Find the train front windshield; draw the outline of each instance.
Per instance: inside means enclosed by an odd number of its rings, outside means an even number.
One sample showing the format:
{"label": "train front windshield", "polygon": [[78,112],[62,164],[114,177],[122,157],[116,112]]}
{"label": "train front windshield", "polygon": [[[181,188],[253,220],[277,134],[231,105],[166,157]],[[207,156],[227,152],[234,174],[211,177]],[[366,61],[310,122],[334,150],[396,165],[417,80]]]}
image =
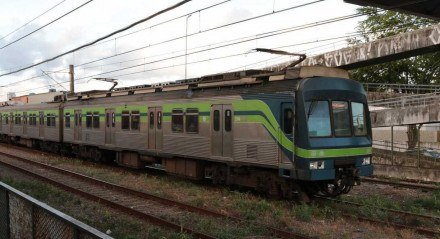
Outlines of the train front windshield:
{"label": "train front windshield", "polygon": [[318,100],[314,101],[306,101],[305,104],[309,137],[343,137],[362,136],[366,136],[368,132],[366,125],[365,110],[364,104],[359,102],[339,101],[321,101]]}

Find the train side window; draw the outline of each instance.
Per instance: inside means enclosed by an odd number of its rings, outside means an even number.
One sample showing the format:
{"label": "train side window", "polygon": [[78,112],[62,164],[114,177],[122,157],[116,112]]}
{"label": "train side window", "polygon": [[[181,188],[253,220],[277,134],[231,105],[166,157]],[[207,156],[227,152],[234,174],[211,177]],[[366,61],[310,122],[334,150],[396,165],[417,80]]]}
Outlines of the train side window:
{"label": "train side window", "polygon": [[214,110],[213,117],[213,122],[214,120],[213,125],[214,131],[219,131],[220,127],[220,111],[218,110]]}
{"label": "train side window", "polygon": [[78,118],[78,113],[75,113],[74,118],[74,122],[75,126],[78,126],[78,120],[79,116]]}
{"label": "train side window", "polygon": [[23,124],[26,125],[27,125],[28,121],[27,113],[23,112]]}
{"label": "train side window", "polygon": [[82,113],[79,113],[78,124],[81,128],[82,125]]}
{"label": "train side window", "polygon": [[56,126],[56,115],[54,114],[52,114],[51,126],[54,127]]}
{"label": "train side window", "polygon": [[46,124],[49,128],[51,125],[50,121],[51,121],[50,115],[52,114],[47,114],[46,117]]}
{"label": "train side window", "polygon": [[100,117],[99,112],[93,112],[93,128],[98,128],[99,130],[100,124]]}
{"label": "train side window", "polygon": [[66,113],[65,116],[65,126],[66,128],[70,128],[71,123],[70,118],[70,113]]}
{"label": "train side window", "polygon": [[178,133],[182,133],[184,129],[183,128],[183,110],[179,109],[175,109],[173,110],[172,111],[172,131]]}
{"label": "train side window", "polygon": [[283,114],[283,130],[285,134],[292,134],[293,128],[293,110],[290,108],[285,108]]}
{"label": "train side window", "polygon": [[125,130],[129,130],[130,126],[130,116],[129,111],[122,111],[121,118],[121,129]]}
{"label": "train side window", "polygon": [[139,130],[140,128],[140,112],[138,111],[132,111],[131,114],[131,130]]}
{"label": "train side window", "polygon": [[150,112],[149,117],[149,128],[152,129],[154,128],[154,112]]}
{"label": "train side window", "polygon": [[162,112],[160,111],[158,112],[157,113],[157,129],[161,129],[162,127]]}
{"label": "train side window", "polygon": [[116,127],[115,126],[116,122],[115,124],[116,121],[115,114],[113,111],[112,116],[112,127]]}
{"label": "train side window", "polygon": [[8,115],[5,114],[5,124],[9,124],[9,119]]}
{"label": "train side window", "polygon": [[198,133],[199,129],[198,124],[198,116],[199,114],[198,109],[187,109],[186,112],[186,120],[185,118],[186,126],[186,132],[189,133]]}
{"label": "train side window", "polygon": [[361,103],[353,102],[351,103],[352,113],[353,129],[355,136],[366,136],[367,134],[366,122],[365,117],[365,112],[364,105]]}
{"label": "train side window", "polygon": [[86,128],[92,128],[92,112],[87,112],[86,115]]}
{"label": "train side window", "polygon": [[110,113],[106,113],[106,127],[110,127]]}
{"label": "train side window", "polygon": [[227,132],[231,131],[232,127],[232,114],[231,110],[226,110],[225,113],[225,131]]}

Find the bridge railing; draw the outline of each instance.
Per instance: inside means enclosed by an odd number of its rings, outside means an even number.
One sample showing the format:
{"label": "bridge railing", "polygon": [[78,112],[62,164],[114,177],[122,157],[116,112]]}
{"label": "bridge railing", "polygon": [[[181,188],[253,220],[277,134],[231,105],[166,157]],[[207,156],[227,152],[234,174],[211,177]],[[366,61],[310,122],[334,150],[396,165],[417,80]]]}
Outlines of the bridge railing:
{"label": "bridge railing", "polygon": [[417,94],[398,97],[378,100],[369,101],[369,106],[388,108],[399,108],[419,106],[424,106],[431,105],[436,103],[440,103],[440,92],[433,92],[435,93],[421,94]]}
{"label": "bridge railing", "polygon": [[93,239],[98,238],[111,239],[113,238],[61,212],[56,210],[41,202],[15,189],[4,183],[0,182],[0,239],[19,238],[61,238],[84,239]]}
{"label": "bridge railing", "polygon": [[367,92],[372,91],[391,91],[396,93],[415,94],[423,94],[427,93],[440,92],[440,85],[418,84],[403,84],[381,83],[363,83],[364,88]]}

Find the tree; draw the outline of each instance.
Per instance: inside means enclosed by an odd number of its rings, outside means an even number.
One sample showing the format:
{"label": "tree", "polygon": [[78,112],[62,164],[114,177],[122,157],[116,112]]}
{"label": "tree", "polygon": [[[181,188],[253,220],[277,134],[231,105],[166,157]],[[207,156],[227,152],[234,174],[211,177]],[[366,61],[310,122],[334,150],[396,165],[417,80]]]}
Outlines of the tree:
{"label": "tree", "polygon": [[[419,84],[440,84],[440,52],[432,53],[380,64],[356,69],[351,71],[351,77],[361,82],[384,83]],[[429,19],[392,11],[385,11],[371,7],[360,7],[357,12],[368,15],[366,19],[359,22],[358,29],[362,35],[361,39],[350,39],[349,44],[357,44],[370,41],[425,27],[439,22]]]}

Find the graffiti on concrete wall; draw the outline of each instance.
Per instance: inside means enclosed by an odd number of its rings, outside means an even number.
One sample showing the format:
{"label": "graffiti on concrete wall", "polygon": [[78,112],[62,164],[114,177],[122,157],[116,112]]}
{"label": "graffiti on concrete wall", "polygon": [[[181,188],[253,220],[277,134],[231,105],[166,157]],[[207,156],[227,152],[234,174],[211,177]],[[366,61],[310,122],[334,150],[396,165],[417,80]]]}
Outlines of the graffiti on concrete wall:
{"label": "graffiti on concrete wall", "polygon": [[369,61],[375,60],[376,63],[381,58],[387,57],[387,60],[395,60],[392,58],[398,59],[405,52],[405,56],[412,55],[416,55],[422,52],[427,52],[427,49],[431,49],[431,51],[439,50],[440,44],[440,24],[430,27],[401,34],[394,36],[381,39],[367,43],[330,52],[308,58],[300,64],[303,66],[311,66],[318,65],[330,67],[340,67],[351,68],[348,66],[355,64],[362,65],[363,62],[367,63]]}

